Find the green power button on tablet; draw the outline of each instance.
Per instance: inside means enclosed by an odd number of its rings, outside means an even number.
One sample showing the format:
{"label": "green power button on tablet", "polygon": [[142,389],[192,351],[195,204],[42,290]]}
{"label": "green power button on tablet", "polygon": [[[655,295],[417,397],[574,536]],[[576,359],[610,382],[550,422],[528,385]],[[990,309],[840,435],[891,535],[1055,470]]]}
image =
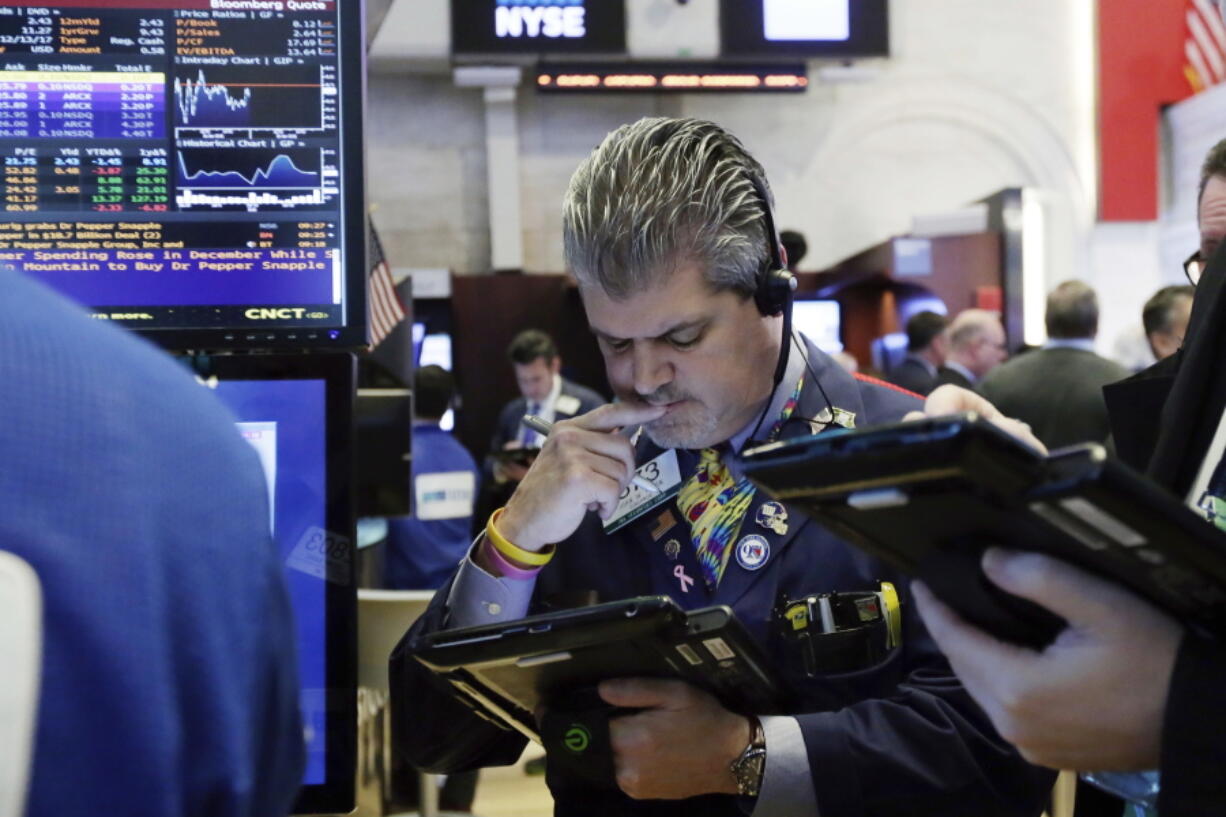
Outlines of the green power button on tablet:
{"label": "green power button on tablet", "polygon": [[564,744],[570,752],[577,754],[583,753],[588,747],[590,743],[591,737],[587,728],[579,724],[573,724],[567,731],[564,736]]}

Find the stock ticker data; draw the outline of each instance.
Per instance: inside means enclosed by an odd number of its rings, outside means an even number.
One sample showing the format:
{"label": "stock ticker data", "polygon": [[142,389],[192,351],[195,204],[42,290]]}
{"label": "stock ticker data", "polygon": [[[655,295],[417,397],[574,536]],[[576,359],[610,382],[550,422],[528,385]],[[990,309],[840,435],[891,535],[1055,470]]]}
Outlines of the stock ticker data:
{"label": "stock ticker data", "polygon": [[45,7],[0,3],[0,197],[0,268],[25,271],[93,308],[96,316],[140,327],[330,327],[344,321],[340,8],[328,0],[65,0]]}

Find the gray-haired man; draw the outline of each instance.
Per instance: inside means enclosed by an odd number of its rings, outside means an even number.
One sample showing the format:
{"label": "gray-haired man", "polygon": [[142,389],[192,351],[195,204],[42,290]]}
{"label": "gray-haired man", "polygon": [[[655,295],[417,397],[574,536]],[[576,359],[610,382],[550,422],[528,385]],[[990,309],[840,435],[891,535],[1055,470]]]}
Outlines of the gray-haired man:
{"label": "gray-haired man", "polygon": [[[787,294],[773,268],[780,263],[764,171],[735,138],[712,123],[685,119],[645,119],[611,133],[574,174],[564,204],[565,253],[619,402],[557,425],[524,480],[414,631],[458,627],[540,611],[554,598],[583,591],[604,601],[646,594],[668,594],[685,608],[729,604],[799,696],[795,716],[733,713],[703,691],[676,680],[629,678],[602,681],[598,693],[609,704],[633,711],[609,721],[616,778],[605,791],[552,772],[549,781],[558,815],[866,815],[1037,815],[1052,777],[1025,764],[997,735],[957,682],[917,618],[908,614],[906,582],[787,506],[760,495],[732,469],[736,453],[753,441],[812,434],[830,427],[892,422],[920,403],[906,392],[847,374],[806,339],[786,333]],[[792,624],[771,614],[778,600],[833,592],[878,590],[880,581],[892,582],[904,597],[901,643],[882,658],[836,672],[808,671],[784,630]],[[434,687],[428,676],[399,650],[392,658],[394,706],[407,734],[400,747],[419,765],[456,769],[514,760],[524,740],[486,725]],[[661,504],[637,520],[606,535],[601,522],[614,520],[637,463],[660,462]],[[614,430],[642,426],[637,446]]]}

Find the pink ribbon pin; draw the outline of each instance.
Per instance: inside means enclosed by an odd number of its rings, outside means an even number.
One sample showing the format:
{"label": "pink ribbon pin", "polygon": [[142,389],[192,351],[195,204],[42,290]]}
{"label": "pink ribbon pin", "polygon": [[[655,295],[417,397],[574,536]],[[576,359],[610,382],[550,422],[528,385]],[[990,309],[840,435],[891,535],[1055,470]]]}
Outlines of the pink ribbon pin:
{"label": "pink ribbon pin", "polygon": [[685,574],[684,566],[680,564],[677,564],[674,569],[673,574],[679,581],[682,593],[688,593],[689,589],[689,586],[694,584],[694,579],[693,579]]}

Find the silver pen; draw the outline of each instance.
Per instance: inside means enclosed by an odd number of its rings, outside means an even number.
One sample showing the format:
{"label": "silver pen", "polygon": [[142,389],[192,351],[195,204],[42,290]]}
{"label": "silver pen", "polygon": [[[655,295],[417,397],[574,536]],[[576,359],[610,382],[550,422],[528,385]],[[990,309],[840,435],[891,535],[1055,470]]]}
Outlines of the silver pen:
{"label": "silver pen", "polygon": [[[543,436],[548,436],[552,430],[553,424],[535,415],[525,415],[520,421],[523,426]],[[632,479],[632,484],[638,487],[650,495],[660,494],[660,489],[654,484],[636,472]]]}

